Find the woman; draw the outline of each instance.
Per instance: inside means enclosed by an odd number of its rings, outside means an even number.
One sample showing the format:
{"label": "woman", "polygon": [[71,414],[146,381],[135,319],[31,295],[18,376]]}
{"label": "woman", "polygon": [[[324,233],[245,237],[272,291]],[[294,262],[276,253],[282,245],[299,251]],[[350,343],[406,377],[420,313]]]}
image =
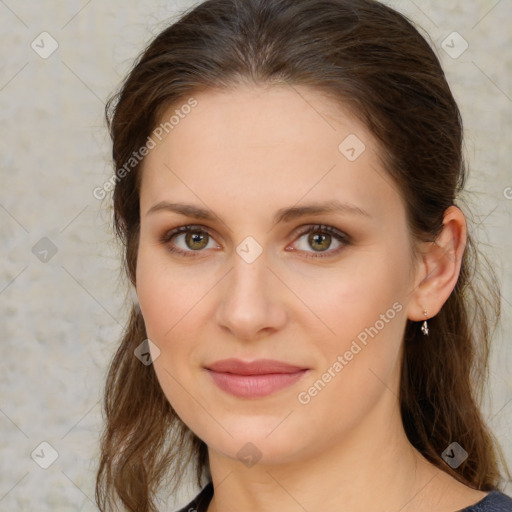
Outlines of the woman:
{"label": "woman", "polygon": [[129,511],[155,511],[158,489],[176,490],[188,462],[195,462],[201,493],[182,510],[219,511],[324,510],[430,512],[512,510],[512,500],[500,491],[499,446],[481,416],[479,401],[492,329],[500,309],[495,281],[480,289],[477,280],[476,251],[457,200],[465,182],[460,114],[436,56],[421,35],[401,14],[373,0],[209,0],[198,5],[156,37],[140,58],[107,110],[115,161],[114,223],[125,248],[125,267],[137,296],[123,340],[112,362],[106,385],[106,421],[96,493],[101,511],[118,501]]}

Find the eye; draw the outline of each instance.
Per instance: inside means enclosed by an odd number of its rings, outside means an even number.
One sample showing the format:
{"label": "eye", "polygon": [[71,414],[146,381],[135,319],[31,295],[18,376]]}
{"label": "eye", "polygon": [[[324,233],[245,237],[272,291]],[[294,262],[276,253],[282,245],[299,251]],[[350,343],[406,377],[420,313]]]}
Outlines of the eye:
{"label": "eye", "polygon": [[[209,242],[213,241],[209,233],[200,226],[189,225],[187,226],[182,226],[164,234],[161,238],[160,241],[167,246],[170,251],[187,257],[195,257],[197,253],[202,251],[203,249],[208,248]],[[181,238],[181,248],[174,240],[171,244],[172,239],[179,241]]]}
{"label": "eye", "polygon": [[[336,255],[346,246],[350,244],[350,237],[344,233],[331,226],[322,225],[304,226],[298,234],[299,241],[307,235],[307,238],[302,243],[298,250],[307,254],[306,257],[315,258],[327,257]],[[195,225],[182,226],[165,233],[160,239],[160,242],[166,246],[170,252],[187,257],[196,257],[203,249],[214,248],[220,248],[218,245],[210,246],[210,242],[213,243],[213,239],[207,230],[201,226]],[[329,250],[334,240],[337,246],[334,250]],[[306,246],[312,247],[314,251],[309,251]],[[298,249],[292,248],[291,251],[295,251]]]}
{"label": "eye", "polygon": [[[346,246],[351,242],[349,236],[333,227],[324,225],[315,225],[313,226],[307,226],[299,232],[299,242],[302,238],[306,238],[298,249],[307,253],[306,257],[315,258],[330,257],[338,254]],[[329,250],[333,242],[333,238],[338,247],[333,250]],[[308,251],[308,247],[312,247],[314,251]]]}

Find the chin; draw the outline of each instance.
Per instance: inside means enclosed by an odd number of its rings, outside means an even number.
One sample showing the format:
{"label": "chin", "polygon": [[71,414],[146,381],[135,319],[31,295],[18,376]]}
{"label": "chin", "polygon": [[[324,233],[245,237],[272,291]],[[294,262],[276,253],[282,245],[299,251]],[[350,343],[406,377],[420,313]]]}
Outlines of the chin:
{"label": "chin", "polygon": [[221,422],[231,436],[223,430],[223,436],[212,438],[211,422],[207,428],[209,434],[202,439],[210,448],[226,457],[240,461],[248,467],[255,464],[280,464],[294,461],[296,457],[304,455],[304,445],[307,441],[298,429],[296,433],[290,430],[291,424],[287,429],[286,420],[279,425],[280,421],[264,419],[260,421],[249,418],[243,421],[230,423]]}

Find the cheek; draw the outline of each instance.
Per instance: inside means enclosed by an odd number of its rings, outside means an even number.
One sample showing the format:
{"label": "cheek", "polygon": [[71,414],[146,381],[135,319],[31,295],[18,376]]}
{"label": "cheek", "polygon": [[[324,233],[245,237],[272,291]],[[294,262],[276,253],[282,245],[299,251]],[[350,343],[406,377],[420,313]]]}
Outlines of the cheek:
{"label": "cheek", "polygon": [[[315,282],[315,287],[301,288],[310,292],[301,295],[330,330],[323,329],[323,335],[312,338],[318,363],[315,373],[302,389],[306,394],[301,404],[310,399],[316,404],[310,409],[320,415],[320,410],[330,404],[343,402],[345,412],[351,408],[362,410],[370,405],[384,389],[384,382],[389,383],[397,370],[406,318],[405,300],[407,291],[408,255],[405,250],[383,251],[381,246],[379,251],[359,252],[357,262],[331,273],[329,280],[319,272],[317,276],[306,276],[302,284]],[[323,288],[326,293],[318,293]]]}
{"label": "cheek", "polygon": [[[285,282],[292,283],[294,292],[301,301],[296,303],[306,313],[302,315],[303,326],[306,321],[309,327],[318,326],[318,331],[324,339],[322,345],[326,350],[330,346],[336,350],[343,348],[343,344],[353,339],[361,332],[377,323],[377,327],[381,328],[384,320],[387,331],[389,325],[398,323],[396,317],[397,309],[404,309],[407,286],[408,256],[406,252],[398,249],[394,249],[381,245],[355,251],[328,269],[302,263],[282,273]],[[394,303],[399,304],[393,308]]]}
{"label": "cheek", "polygon": [[317,364],[311,378],[304,382],[297,391],[295,401],[298,405],[301,418],[308,424],[308,428],[324,431],[326,443],[334,436],[343,436],[353,429],[357,429],[363,418],[380,404],[394,402],[398,385],[405,310],[399,302],[389,303],[386,297],[382,301],[368,297],[363,305],[345,304],[345,309],[332,323],[337,336],[331,336],[332,341],[326,343],[327,337],[317,338],[315,350]]}
{"label": "cheek", "polygon": [[176,297],[175,293],[173,293],[174,287],[166,273],[157,267],[150,259],[146,257],[145,250],[139,251],[139,257],[137,265],[137,293],[141,310],[144,318],[147,333],[149,338],[160,341],[163,333],[172,327],[172,319],[168,317],[168,312],[174,309]]}
{"label": "cheek", "polygon": [[190,375],[190,369],[195,366],[192,362],[196,348],[194,341],[199,336],[197,317],[200,306],[200,299],[206,292],[193,284],[187,275],[177,269],[171,269],[158,252],[141,244],[137,264],[137,293],[148,337],[160,350],[158,357],[153,360],[153,366],[162,390],[167,399],[180,418],[188,425],[194,425],[197,421],[196,417],[201,411],[196,411],[190,393],[196,395],[193,386],[194,379]]}
{"label": "cheek", "polygon": [[205,293],[206,284],[203,286],[197,276],[192,275],[188,270],[170,266],[167,254],[159,248],[146,243],[141,239],[138,255],[136,278],[137,286],[137,294],[149,337],[153,336],[155,340],[164,343],[171,338],[174,329],[178,329]]}
{"label": "cheek", "polygon": [[213,314],[211,297],[214,293],[215,284],[219,282],[219,278],[214,269],[205,269],[200,273],[195,265],[178,265],[169,263],[169,256],[160,248],[141,242],[139,249],[137,268],[137,293],[148,337],[161,351],[154,364],[162,389],[172,404],[180,400],[183,391],[178,382],[190,387],[189,380],[196,377],[190,373],[200,371],[205,349],[201,342],[205,332],[212,329],[211,320]]}

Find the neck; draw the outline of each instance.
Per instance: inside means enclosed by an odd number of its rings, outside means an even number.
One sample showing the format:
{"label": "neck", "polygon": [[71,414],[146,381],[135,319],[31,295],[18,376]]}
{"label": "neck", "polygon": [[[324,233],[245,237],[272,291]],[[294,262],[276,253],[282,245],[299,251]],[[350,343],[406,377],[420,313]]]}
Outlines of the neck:
{"label": "neck", "polygon": [[271,510],[287,512],[322,510],[340,510],[354,512],[366,512],[370,510],[398,510],[405,512],[420,510],[427,494],[425,490],[441,470],[435,468],[410,444],[403,429],[398,402],[394,394],[385,392],[382,396],[380,402],[357,424],[340,438],[318,441],[324,446],[323,451],[316,446],[302,449],[284,463],[265,460],[264,454],[258,463],[250,467],[209,448],[210,469],[215,491],[208,512],[233,512],[241,510],[248,512],[265,512]]}

